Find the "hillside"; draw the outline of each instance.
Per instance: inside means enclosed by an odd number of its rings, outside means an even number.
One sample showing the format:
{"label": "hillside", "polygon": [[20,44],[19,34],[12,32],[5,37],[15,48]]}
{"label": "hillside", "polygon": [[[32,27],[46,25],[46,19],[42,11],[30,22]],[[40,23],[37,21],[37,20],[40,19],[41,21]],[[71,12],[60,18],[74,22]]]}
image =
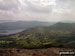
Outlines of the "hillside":
{"label": "hillside", "polygon": [[26,30],[19,33],[10,35],[8,36],[9,35],[5,36],[0,36],[2,37],[1,40],[3,42],[0,42],[2,47],[5,46],[3,47],[8,47],[8,46],[12,47],[16,47],[29,48],[40,48],[55,47],[67,47],[71,48],[69,47],[73,48],[71,47],[75,48],[75,29],[74,31],[75,27],[75,23],[57,23],[57,24],[47,27],[37,27],[29,29]]}

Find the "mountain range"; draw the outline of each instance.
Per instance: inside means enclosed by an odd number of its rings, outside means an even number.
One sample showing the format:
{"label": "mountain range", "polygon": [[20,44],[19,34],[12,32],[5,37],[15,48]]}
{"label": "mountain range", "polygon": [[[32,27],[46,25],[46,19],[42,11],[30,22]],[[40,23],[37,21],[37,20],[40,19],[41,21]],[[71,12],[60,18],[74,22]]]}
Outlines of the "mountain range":
{"label": "mountain range", "polygon": [[17,21],[13,22],[10,22],[0,23],[0,30],[11,30],[22,29],[26,29],[39,26],[48,26],[56,23],[54,22],[46,22],[34,21]]}

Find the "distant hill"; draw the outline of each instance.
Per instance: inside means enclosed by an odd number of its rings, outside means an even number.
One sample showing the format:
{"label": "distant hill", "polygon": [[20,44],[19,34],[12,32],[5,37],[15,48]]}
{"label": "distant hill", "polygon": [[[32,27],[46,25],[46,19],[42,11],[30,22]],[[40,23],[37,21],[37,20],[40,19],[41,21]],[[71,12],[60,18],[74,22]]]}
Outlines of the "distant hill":
{"label": "distant hill", "polygon": [[[58,23],[51,26],[45,27],[44,26],[32,28],[30,29],[28,29],[19,33],[7,36],[6,35],[6,40],[11,41],[11,43],[10,41],[8,46],[14,46],[21,47],[30,48],[45,47],[52,47],[50,46],[59,47],[71,47],[75,48],[75,23]],[[3,39],[5,37],[4,35]]]}
{"label": "distant hill", "polygon": [[14,22],[14,20],[0,20],[0,24],[3,23],[10,22]]}
{"label": "distant hill", "polygon": [[55,24],[54,22],[46,22],[34,21],[17,21],[15,22],[10,22],[0,23],[0,30],[11,30],[22,29],[26,29],[39,26],[47,26]]}

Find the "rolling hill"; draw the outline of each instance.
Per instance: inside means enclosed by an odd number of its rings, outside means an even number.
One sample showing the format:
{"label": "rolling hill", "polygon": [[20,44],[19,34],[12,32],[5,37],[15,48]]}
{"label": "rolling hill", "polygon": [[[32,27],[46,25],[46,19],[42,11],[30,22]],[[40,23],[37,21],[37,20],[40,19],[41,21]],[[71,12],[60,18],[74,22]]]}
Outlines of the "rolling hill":
{"label": "rolling hill", "polygon": [[[71,47],[75,48],[75,29],[74,31],[75,27],[75,23],[58,23],[51,26],[45,27],[44,26],[31,28],[24,31],[20,32],[16,34],[9,35],[5,36],[1,36],[2,38],[1,37],[2,44],[1,42],[2,45],[0,46],[6,46],[4,45],[9,46],[21,47],[28,48],[36,48],[40,47],[38,48],[49,47],[69,47],[73,48]],[[5,39],[2,39],[3,38]]]}

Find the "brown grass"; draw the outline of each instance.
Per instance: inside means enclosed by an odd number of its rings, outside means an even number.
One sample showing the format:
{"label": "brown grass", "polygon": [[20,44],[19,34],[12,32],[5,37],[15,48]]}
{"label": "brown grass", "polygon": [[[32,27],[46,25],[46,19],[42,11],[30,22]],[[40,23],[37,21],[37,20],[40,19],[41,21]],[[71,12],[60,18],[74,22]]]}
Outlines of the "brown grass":
{"label": "brown grass", "polygon": [[21,49],[17,48],[19,49],[15,48],[0,48],[0,56],[59,56],[57,53],[60,51],[75,51],[75,49],[65,48],[52,48],[40,49]]}

